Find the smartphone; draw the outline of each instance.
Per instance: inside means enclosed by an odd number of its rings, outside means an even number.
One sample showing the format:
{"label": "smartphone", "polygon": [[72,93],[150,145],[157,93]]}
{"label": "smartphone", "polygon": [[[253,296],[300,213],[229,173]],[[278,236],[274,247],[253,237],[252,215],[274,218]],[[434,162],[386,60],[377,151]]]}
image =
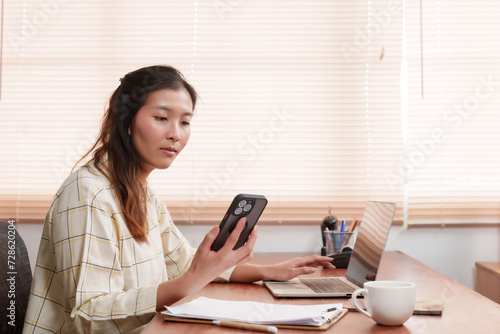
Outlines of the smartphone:
{"label": "smartphone", "polygon": [[234,229],[237,223],[242,217],[246,217],[246,224],[233,250],[237,249],[244,245],[262,213],[267,205],[267,200],[263,195],[241,194],[237,194],[233,200],[219,226],[220,231],[213,243],[211,247],[212,251],[217,251],[222,248],[231,233]]}

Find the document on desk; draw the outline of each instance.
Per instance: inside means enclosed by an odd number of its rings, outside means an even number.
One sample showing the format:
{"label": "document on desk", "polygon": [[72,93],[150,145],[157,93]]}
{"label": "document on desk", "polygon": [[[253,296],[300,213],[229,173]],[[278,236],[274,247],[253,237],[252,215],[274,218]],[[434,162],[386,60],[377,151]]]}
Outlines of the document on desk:
{"label": "document on desk", "polygon": [[321,326],[335,318],[342,313],[342,303],[330,304],[301,305],[279,304],[274,304],[246,301],[237,301],[221,300],[204,297],[200,297],[190,302],[172,307],[166,307],[162,313],[167,316],[172,317],[212,320],[221,320],[242,322],[260,324],[272,324],[276,325],[281,324],[292,325],[315,326]]}

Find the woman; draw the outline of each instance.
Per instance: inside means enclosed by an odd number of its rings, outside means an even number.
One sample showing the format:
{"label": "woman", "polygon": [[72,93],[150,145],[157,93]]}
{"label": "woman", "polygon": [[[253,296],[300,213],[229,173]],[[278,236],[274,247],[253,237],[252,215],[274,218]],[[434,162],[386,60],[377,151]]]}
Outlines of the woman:
{"label": "woman", "polygon": [[192,248],[173,223],[165,205],[156,197],[147,184],[148,175],[155,169],[167,169],[187,144],[190,134],[190,124],[198,95],[175,68],[164,66],[153,66],[137,70],[126,75],[111,97],[97,141],[83,159],[92,153],[92,159],[68,177],[57,193],[46,217],[24,329],[24,333],[43,332],[98,332],[115,333],[138,332],[151,320],[157,311],[200,289],[208,283],[214,281],[251,282],[259,280],[287,280],[299,275],[313,272],[317,266],[333,267],[328,257],[314,256],[296,259],[270,266],[247,264],[252,255],[257,229],[253,231],[245,245],[237,250],[232,250],[244,225],[244,219],[240,220],[224,247],[217,252],[210,251],[210,247],[219,231],[217,226],[211,229],[197,249]]}

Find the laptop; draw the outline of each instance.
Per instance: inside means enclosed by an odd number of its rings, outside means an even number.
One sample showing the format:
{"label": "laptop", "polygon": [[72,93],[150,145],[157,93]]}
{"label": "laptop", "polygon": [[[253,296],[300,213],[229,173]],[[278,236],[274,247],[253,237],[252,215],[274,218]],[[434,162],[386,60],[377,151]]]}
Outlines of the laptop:
{"label": "laptop", "polygon": [[302,277],[287,281],[264,281],[265,285],[275,297],[350,297],[354,291],[363,287],[364,282],[376,280],[377,273],[382,255],[385,247],[396,209],[396,203],[368,201],[366,205],[364,213],[348,265],[345,277]]}

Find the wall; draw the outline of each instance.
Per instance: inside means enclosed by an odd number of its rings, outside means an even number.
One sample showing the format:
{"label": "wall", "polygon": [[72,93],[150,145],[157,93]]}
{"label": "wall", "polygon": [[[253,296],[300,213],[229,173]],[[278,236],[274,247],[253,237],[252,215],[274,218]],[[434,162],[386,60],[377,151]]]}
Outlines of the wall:
{"label": "wall", "polygon": [[[475,285],[475,261],[500,261],[500,228],[448,228],[444,229],[436,228],[414,228],[409,230],[403,227],[392,227],[386,249],[390,250],[400,250],[449,277],[473,289]],[[260,226],[258,239],[255,248],[255,252],[319,252],[320,238],[320,230],[319,226]],[[17,229],[26,243],[30,257],[31,265],[34,269],[42,229],[42,225],[28,224],[18,224]],[[194,226],[180,225],[180,230],[194,246],[199,244],[211,226]]]}

